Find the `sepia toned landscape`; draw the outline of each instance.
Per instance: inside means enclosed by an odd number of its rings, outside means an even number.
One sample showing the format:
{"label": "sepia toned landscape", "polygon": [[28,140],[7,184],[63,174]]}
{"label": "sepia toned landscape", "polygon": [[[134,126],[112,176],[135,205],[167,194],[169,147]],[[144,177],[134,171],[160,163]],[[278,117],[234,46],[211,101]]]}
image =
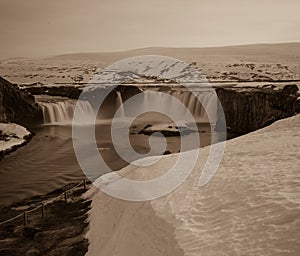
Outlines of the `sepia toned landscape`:
{"label": "sepia toned landscape", "polygon": [[0,51],[0,256],[53,256],[57,255],[76,256],[151,256],[284,255],[297,256],[300,251],[300,89],[300,40],[297,30],[300,21],[295,14],[300,6],[296,1],[265,1],[241,4],[234,0],[220,3],[216,1],[149,3],[142,1],[92,1],[88,3],[63,1],[38,3],[34,0],[14,5],[5,0],[0,0],[2,43]]}

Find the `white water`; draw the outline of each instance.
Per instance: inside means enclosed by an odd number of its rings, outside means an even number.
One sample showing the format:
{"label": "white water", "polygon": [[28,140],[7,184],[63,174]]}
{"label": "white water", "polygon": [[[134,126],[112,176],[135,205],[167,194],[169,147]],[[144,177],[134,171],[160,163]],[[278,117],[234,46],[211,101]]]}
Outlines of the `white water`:
{"label": "white water", "polygon": [[[194,116],[197,123],[215,123],[217,116],[217,96],[210,92],[198,92],[196,95],[188,91],[172,91],[167,94],[173,97],[168,97],[163,93],[159,93],[151,91],[145,91],[143,94],[143,98],[141,98],[140,102],[136,102],[129,108],[124,107],[121,93],[117,90],[117,95],[115,103],[112,103],[112,109],[119,110],[119,117],[123,118],[127,116],[133,116],[137,109],[141,109],[145,113],[149,112],[149,106],[154,105],[159,107],[159,112],[163,114],[168,115],[171,111],[179,119],[174,121],[182,120],[189,121],[192,120],[186,120],[189,112]],[[41,102],[45,124],[70,124],[72,121],[77,100],[64,100],[64,101],[50,102]],[[83,124],[89,121],[94,114],[92,107],[88,101],[78,101],[77,106],[77,110],[80,117],[82,116],[82,122]],[[178,100],[182,102],[185,107],[179,107]],[[212,120],[208,120],[208,115],[212,117]]]}
{"label": "white water", "polygon": [[44,124],[69,124],[72,122],[75,108],[75,107],[77,103],[77,110],[79,115],[83,117],[84,121],[85,120],[89,119],[87,118],[94,115],[94,111],[92,107],[88,101],[81,101],[68,100],[64,101],[61,101],[49,103],[41,102],[43,112]]}
{"label": "white water", "polygon": [[209,123],[208,116],[212,116],[212,122],[214,123],[216,122],[217,114],[217,95],[210,92],[199,92],[194,94],[188,91],[180,92],[181,91],[177,91],[170,94],[177,98],[187,107],[186,111],[190,111],[193,115],[196,121],[200,123]]}
{"label": "white water", "polygon": [[125,113],[123,103],[121,92],[117,91],[117,97],[116,108],[116,112],[119,108],[120,117],[122,118],[125,117]]}
{"label": "white water", "polygon": [[[148,105],[158,105],[160,109],[161,113],[174,113],[181,120],[190,121],[192,120],[186,120],[189,111],[194,117],[196,122],[201,123],[209,123],[208,115],[212,117],[211,123],[215,123],[217,118],[217,97],[215,94],[208,92],[201,92],[194,94],[188,91],[176,91],[168,93],[173,97],[165,97],[164,93],[157,93],[149,91],[144,93],[144,107],[146,111]],[[178,105],[178,100],[186,106],[183,108]]]}

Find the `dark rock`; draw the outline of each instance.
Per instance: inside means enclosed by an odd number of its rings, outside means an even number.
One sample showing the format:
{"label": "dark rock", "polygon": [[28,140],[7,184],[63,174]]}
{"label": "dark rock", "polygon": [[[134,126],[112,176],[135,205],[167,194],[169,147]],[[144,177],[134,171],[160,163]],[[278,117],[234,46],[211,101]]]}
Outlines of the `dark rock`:
{"label": "dark rock", "polygon": [[299,96],[295,102],[294,106],[296,113],[300,113],[300,98]]}
{"label": "dark rock", "polygon": [[240,134],[244,134],[264,127],[280,119],[292,116],[297,112],[297,95],[287,94],[282,91],[278,91],[270,89],[247,89],[239,90],[233,89],[217,88],[216,91],[224,111],[225,116],[225,120],[218,119],[217,128],[222,127],[222,123],[226,123],[226,126],[231,128],[230,132]]}
{"label": "dark rock", "polygon": [[70,247],[75,244],[77,244],[84,240],[84,236],[83,235],[79,235],[74,237],[68,238],[66,239],[57,245],[57,247]]}
{"label": "dark rock", "polygon": [[38,104],[35,101],[33,96],[27,92],[19,89],[17,86],[12,84],[6,80],[0,77],[0,122],[13,122],[18,123],[25,126],[31,124],[35,122],[42,122],[42,111]]}
{"label": "dark rock", "polygon": [[18,238],[6,238],[8,237],[5,238],[1,240],[0,241],[0,248],[8,248],[10,247],[17,242],[18,242],[17,239]]}
{"label": "dark rock", "polygon": [[16,249],[0,249],[0,256],[15,256],[17,252]]}
{"label": "dark rock", "polygon": [[82,91],[82,88],[77,87],[69,85],[67,86],[61,86],[57,85],[59,86],[28,86],[24,87],[24,90],[34,95],[42,95],[57,96],[66,97],[72,99],[78,99]]}
{"label": "dark rock", "polygon": [[38,233],[41,230],[39,229],[34,227],[26,226],[28,227],[24,227],[22,231],[22,234],[24,238],[33,239],[33,238],[37,232]]}
{"label": "dark rock", "polygon": [[50,230],[37,232],[34,237],[33,240],[39,244],[42,244],[47,245],[47,248],[51,248],[52,247],[59,242],[63,240],[76,235],[78,231],[76,228],[69,226],[71,227],[60,228],[62,229],[56,230]]}
{"label": "dark rock", "polygon": [[[83,86],[81,87],[69,85],[46,86],[41,86],[31,85],[29,86],[25,86],[24,85],[23,90],[27,91],[34,95],[42,95],[57,96],[66,97],[72,99],[78,99],[83,90]],[[126,85],[119,85],[113,89],[112,93],[115,97],[116,95],[116,91],[117,91],[121,92],[123,100],[124,101],[125,101],[131,97],[141,92],[141,91],[138,87]],[[88,98],[93,96],[97,96],[97,94],[105,93],[105,90],[111,90],[110,88],[100,87],[94,89],[90,91],[88,90],[84,92],[85,96]]]}
{"label": "dark rock", "polygon": [[124,102],[130,98],[140,93],[141,93],[141,89],[137,88],[139,87],[128,85],[120,85],[115,88],[115,91],[119,91],[121,93],[123,101]]}
{"label": "dark rock", "polygon": [[297,85],[295,84],[291,84],[293,85],[288,85],[284,86],[283,90],[282,91],[287,94],[295,94],[299,89]]}
{"label": "dark rock", "polygon": [[87,253],[88,243],[87,239],[84,239],[86,240],[80,242],[80,243],[75,244],[69,247],[67,251],[66,256],[74,256],[85,255]]}
{"label": "dark rock", "polygon": [[40,255],[40,251],[39,250],[35,248],[33,248],[29,249],[26,253],[26,256],[36,256]]}
{"label": "dark rock", "polygon": [[152,125],[151,124],[147,124],[143,129],[146,129],[152,127]]}
{"label": "dark rock", "polygon": [[[195,131],[188,128],[178,127],[174,130],[169,129],[170,127],[166,127],[167,129],[162,129],[158,130],[154,129],[148,129],[152,127],[152,125],[146,125],[142,130],[138,132],[138,134],[151,135],[156,135],[156,133],[159,137],[161,134],[166,137],[183,136],[187,135]],[[172,125],[171,127],[172,128]]]}
{"label": "dark rock", "polygon": [[163,155],[167,155],[172,154],[169,150],[165,150],[167,151],[164,151]]}
{"label": "dark rock", "polygon": [[[157,131],[148,129],[144,129],[140,131],[139,134],[150,135],[156,135],[160,136],[162,134],[166,137],[180,136],[184,134],[179,132],[181,131],[177,130],[178,131],[161,130]],[[184,135],[186,135],[185,133]]]}
{"label": "dark rock", "polygon": [[85,239],[84,239],[82,235],[79,235],[79,236],[72,238],[71,238],[65,240],[61,243],[56,246],[51,251],[49,255],[57,255],[74,256],[78,256],[85,255],[87,251],[88,243],[89,242]]}

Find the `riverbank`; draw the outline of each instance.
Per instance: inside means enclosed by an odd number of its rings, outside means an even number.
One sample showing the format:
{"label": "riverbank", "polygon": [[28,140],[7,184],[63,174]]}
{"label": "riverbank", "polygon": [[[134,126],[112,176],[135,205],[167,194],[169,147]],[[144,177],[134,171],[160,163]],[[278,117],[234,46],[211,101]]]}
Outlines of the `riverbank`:
{"label": "riverbank", "polygon": [[[87,184],[81,183],[72,183],[45,195],[41,196],[37,196],[9,206],[0,209],[0,255],[12,255],[16,256],[33,255],[59,255],[82,256],[87,252],[88,242],[84,235],[87,227],[87,213],[90,207],[90,201],[82,196],[87,188]],[[20,217],[5,223],[4,222],[20,214]]]}

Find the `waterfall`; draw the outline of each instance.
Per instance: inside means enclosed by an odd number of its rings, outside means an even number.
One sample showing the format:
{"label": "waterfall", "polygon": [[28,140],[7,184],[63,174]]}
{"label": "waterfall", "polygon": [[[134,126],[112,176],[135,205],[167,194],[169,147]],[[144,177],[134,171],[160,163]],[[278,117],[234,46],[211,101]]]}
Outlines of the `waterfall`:
{"label": "waterfall", "polygon": [[[196,94],[189,91],[171,91],[167,93],[171,96],[166,99],[164,93],[159,93],[152,91],[144,91],[143,95],[131,108],[124,107],[121,92],[117,91],[115,102],[111,102],[108,108],[112,110],[112,112],[119,110],[119,117],[124,118],[126,113],[127,117],[132,117],[137,109],[142,109],[144,113],[149,112],[149,106],[152,104],[159,107],[160,112],[167,115],[171,111],[179,120],[190,121],[193,120],[187,120],[187,113],[190,112],[198,123],[209,123],[208,115],[212,117],[212,122],[216,124],[217,114],[217,96],[211,92],[196,92]],[[73,119],[74,110],[77,102],[77,112],[79,115],[80,125],[88,124],[91,121],[94,114],[94,110],[88,101],[63,100],[65,101],[47,102],[40,102],[43,110],[44,120],[44,124],[71,124]],[[178,100],[183,103],[184,108],[178,108]],[[112,119],[113,114],[107,118]]]}
{"label": "waterfall", "polygon": [[[208,115],[212,117],[212,122],[216,124],[217,114],[217,97],[214,93],[210,92],[197,92],[196,95],[191,92],[187,91],[177,91],[169,92],[169,95],[174,96],[166,100],[165,96],[161,92],[161,95],[151,91],[145,91],[144,94],[144,99],[143,106],[139,106],[145,111],[147,111],[147,105],[154,104],[160,107],[161,113],[169,113],[171,110],[180,120],[191,121],[189,120],[185,120],[188,111],[195,117],[196,122],[203,123],[209,123]],[[185,106],[185,108],[179,108],[177,100],[181,101]],[[127,114],[127,108],[126,111]]]}
{"label": "waterfall", "polygon": [[125,113],[123,103],[121,92],[117,91],[116,94],[117,92],[116,108],[116,112],[119,108],[120,117],[122,118],[125,117]]}
{"label": "waterfall", "polygon": [[208,116],[212,117],[212,122],[215,123],[217,118],[217,95],[211,92],[197,92],[193,93],[188,91],[174,91],[176,92],[171,92],[170,94],[180,100],[186,107],[186,111],[190,111],[190,112],[194,117],[197,122],[202,123],[209,123]]}
{"label": "waterfall", "polygon": [[64,101],[52,102],[50,103],[46,102],[42,102],[40,103],[42,107],[43,114],[44,124],[71,124],[73,119],[74,112],[76,104],[77,104],[77,110],[79,115],[82,116],[83,120],[82,121],[82,125],[86,121],[93,115],[94,115],[94,111],[88,101],[81,101],[68,100]]}

